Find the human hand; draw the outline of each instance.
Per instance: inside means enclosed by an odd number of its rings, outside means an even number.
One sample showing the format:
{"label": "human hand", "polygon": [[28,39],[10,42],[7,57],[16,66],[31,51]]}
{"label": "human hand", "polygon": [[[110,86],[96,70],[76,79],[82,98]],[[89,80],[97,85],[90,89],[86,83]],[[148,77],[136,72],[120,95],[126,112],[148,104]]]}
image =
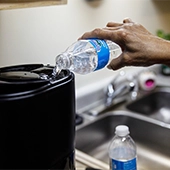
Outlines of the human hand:
{"label": "human hand", "polygon": [[78,39],[95,38],[110,40],[116,43],[120,46],[122,50],[122,54],[117,58],[114,59],[109,63],[108,68],[111,69],[116,70],[121,68],[125,66],[149,66],[154,64],[163,63],[168,64],[168,61],[170,64],[170,56],[167,56],[166,51],[168,46],[170,52],[170,43],[165,40],[162,39],[157,36],[153,35],[145,28],[140,24],[134,22],[130,19],[123,19],[123,23],[109,22],[106,26],[105,28],[97,28],[90,32],[86,32]]}

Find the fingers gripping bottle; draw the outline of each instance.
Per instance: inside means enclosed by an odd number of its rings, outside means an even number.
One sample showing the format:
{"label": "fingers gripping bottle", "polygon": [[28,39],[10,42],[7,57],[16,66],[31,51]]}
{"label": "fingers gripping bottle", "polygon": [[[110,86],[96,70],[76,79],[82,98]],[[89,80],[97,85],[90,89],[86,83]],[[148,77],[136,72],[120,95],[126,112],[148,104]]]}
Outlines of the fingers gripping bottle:
{"label": "fingers gripping bottle", "polygon": [[101,69],[107,65],[109,61],[110,60],[116,57],[121,54],[121,49],[118,45],[111,41],[106,40],[94,39],[87,39],[85,40],[80,40],[74,43],[69,47],[66,50],[66,51],[60,54],[56,57],[56,64],[55,69],[56,67],[56,72],[61,70],[64,69],[69,69],[69,70],[79,74],[87,74],[93,72],[93,71]]}
{"label": "fingers gripping bottle", "polygon": [[110,169],[113,170],[137,170],[137,158],[136,147],[135,143],[129,134],[130,133],[129,130],[128,126],[124,125],[120,125],[116,127],[115,131],[115,135],[112,140],[109,147],[108,152],[110,160]]}

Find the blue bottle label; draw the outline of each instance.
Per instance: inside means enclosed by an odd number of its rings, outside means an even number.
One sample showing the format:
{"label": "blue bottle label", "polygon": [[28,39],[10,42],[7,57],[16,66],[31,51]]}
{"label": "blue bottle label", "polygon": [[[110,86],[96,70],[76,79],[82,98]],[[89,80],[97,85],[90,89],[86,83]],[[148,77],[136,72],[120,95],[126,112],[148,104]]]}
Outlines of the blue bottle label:
{"label": "blue bottle label", "polygon": [[109,48],[105,40],[95,39],[89,39],[88,41],[91,43],[96,50],[98,57],[98,64],[95,70],[98,70],[104,67],[105,67],[109,60],[110,53]]}
{"label": "blue bottle label", "polygon": [[112,159],[111,160],[111,170],[137,170],[136,159],[135,157],[134,159],[126,161],[119,161]]}

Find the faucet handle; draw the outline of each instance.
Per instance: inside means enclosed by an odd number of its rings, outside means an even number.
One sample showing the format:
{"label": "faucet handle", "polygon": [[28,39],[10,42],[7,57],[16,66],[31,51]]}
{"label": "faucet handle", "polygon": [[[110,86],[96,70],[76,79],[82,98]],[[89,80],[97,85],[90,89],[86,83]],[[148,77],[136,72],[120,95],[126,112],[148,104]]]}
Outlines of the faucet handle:
{"label": "faucet handle", "polygon": [[129,87],[130,85],[130,90],[131,98],[132,100],[136,100],[138,94],[139,86],[138,81],[136,75],[130,75],[132,76],[128,76],[127,79],[129,82],[130,80]]}

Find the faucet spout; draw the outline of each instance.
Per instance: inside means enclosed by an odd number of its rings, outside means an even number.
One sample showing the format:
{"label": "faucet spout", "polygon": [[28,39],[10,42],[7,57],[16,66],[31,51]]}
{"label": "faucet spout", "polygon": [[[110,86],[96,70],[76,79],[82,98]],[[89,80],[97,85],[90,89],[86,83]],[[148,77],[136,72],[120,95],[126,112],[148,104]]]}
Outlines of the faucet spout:
{"label": "faucet spout", "polygon": [[135,76],[128,76],[124,77],[125,73],[124,71],[121,71],[107,86],[105,90],[106,90],[105,93],[106,95],[104,101],[103,99],[103,103],[92,109],[88,110],[88,114],[93,116],[97,116],[102,113],[107,109],[112,108],[110,107],[115,106],[118,104],[126,101],[129,97],[129,95],[131,95],[131,99],[135,99],[137,97],[138,87],[138,82]]}
{"label": "faucet spout", "polygon": [[[119,88],[115,90],[113,87],[113,85],[109,84],[108,86],[108,90],[109,90],[111,91],[107,93],[106,98],[106,104],[105,102],[106,107],[108,107],[112,105],[113,101],[113,99],[114,99],[119,96],[121,96],[121,93],[122,95],[124,91],[128,88],[127,85],[123,85],[119,87]],[[112,91],[111,89],[112,87]]]}

